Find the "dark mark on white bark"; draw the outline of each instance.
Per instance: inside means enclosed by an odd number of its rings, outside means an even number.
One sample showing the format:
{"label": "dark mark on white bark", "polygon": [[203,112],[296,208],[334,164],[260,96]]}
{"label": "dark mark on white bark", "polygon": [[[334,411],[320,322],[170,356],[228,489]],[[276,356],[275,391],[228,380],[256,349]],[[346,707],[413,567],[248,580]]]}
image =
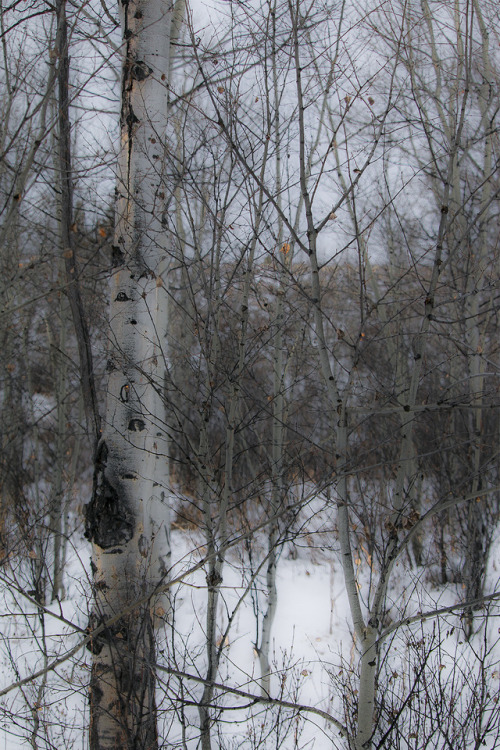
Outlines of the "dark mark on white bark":
{"label": "dark mark on white bark", "polygon": [[108,453],[106,444],[104,440],[99,447],[95,467],[93,493],[92,498],[85,510],[85,537],[103,549],[107,549],[127,543],[132,538],[134,529],[133,517],[128,508],[122,492],[120,494],[107,476],[107,457]]}

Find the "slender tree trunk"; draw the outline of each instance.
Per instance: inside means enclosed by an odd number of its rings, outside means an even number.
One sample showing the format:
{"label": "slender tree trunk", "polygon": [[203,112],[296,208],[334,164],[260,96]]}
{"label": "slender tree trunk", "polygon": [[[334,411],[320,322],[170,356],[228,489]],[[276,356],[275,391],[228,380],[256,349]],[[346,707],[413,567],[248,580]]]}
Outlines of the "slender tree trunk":
{"label": "slender tree trunk", "polygon": [[272,629],[278,604],[278,595],[276,581],[278,558],[277,545],[279,533],[278,523],[276,517],[285,496],[283,470],[284,429],[285,407],[283,391],[284,382],[283,328],[285,315],[284,306],[286,289],[284,281],[286,263],[291,264],[291,243],[283,244],[283,222],[281,216],[282,203],[280,117],[279,99],[280,91],[278,79],[276,55],[276,5],[274,11],[271,17],[272,28],[271,41],[272,89],[274,110],[272,119],[269,108],[271,92],[267,95],[269,129],[273,128],[275,141],[276,191],[276,199],[280,214],[278,218],[277,246],[282,255],[277,260],[277,280],[275,314],[273,325],[273,399],[272,444],[271,450],[272,460],[271,492],[269,509],[271,518],[268,531],[268,554],[266,572],[266,588],[267,606],[262,623],[262,632],[258,652],[261,675],[260,686],[263,697],[269,696],[271,688],[271,670],[270,657]]}
{"label": "slender tree trunk", "polygon": [[57,76],[58,90],[58,131],[59,145],[58,149],[60,188],[60,213],[59,218],[61,242],[65,264],[67,287],[66,291],[70,306],[78,346],[81,375],[81,386],[84,397],[88,430],[92,435],[94,443],[98,441],[100,434],[100,421],[95,383],[89,328],[81,294],[74,236],[72,167],[71,160],[71,134],[69,90],[69,70],[68,27],[66,15],[66,0],[57,0],[56,6],[57,20],[57,34],[56,43],[58,62]]}
{"label": "slender tree trunk", "polygon": [[168,573],[170,552],[168,474],[163,396],[165,366],[162,346],[166,331],[167,300],[164,281],[168,258],[164,244],[164,201],[165,197],[163,145],[167,126],[167,79],[169,67],[171,5],[163,0],[129,0],[121,5],[124,56],[121,113],[121,145],[118,170],[115,242],[113,248],[114,273],[111,282],[110,333],[108,363],[109,376],[105,425],[97,451],[93,495],[87,510],[87,536],[92,540],[95,601],[90,628],[105,622],[109,623],[92,643],[93,662],[90,692],[91,707],[90,750],[123,748],[153,750],[158,747],[155,704],[155,652],[154,627],[166,614],[167,604],[152,594]]}
{"label": "slender tree trunk", "polygon": [[56,457],[50,511],[49,526],[53,539],[52,584],[51,601],[63,600],[65,596],[64,581],[63,553],[64,515],[63,509],[65,504],[64,497],[65,492],[64,477],[67,472],[66,459],[67,440],[68,436],[66,427],[68,418],[66,402],[67,392],[67,364],[68,360],[66,346],[67,301],[61,296],[59,306],[60,323],[59,336],[57,346],[53,340],[49,325],[48,328],[49,345],[52,352],[52,360],[51,364],[55,383],[57,429],[55,443],[55,453]]}
{"label": "slender tree trunk", "polygon": [[[484,277],[489,261],[490,250],[487,231],[493,174],[492,124],[489,112],[493,96],[493,79],[491,67],[489,37],[479,3],[474,4],[482,39],[482,70],[483,82],[478,93],[478,101],[484,138],[484,149],[482,173],[483,181],[481,192],[479,240],[474,248],[475,254],[469,279],[465,305],[465,330],[468,347],[469,379],[471,386],[471,404],[473,408],[469,418],[469,427],[471,439],[472,472],[471,495],[480,494],[482,487],[482,479],[484,400],[484,386],[486,366],[486,359],[483,354],[486,347],[488,325],[492,311],[491,299],[481,312],[479,305],[487,302],[479,293],[485,285]],[[469,506],[465,566],[466,598],[470,600],[481,598],[483,592],[484,578],[489,541],[485,508],[482,503],[473,500]],[[473,611],[467,610],[465,629],[468,638],[473,634]]]}
{"label": "slender tree trunk", "polygon": [[[224,484],[218,506],[217,513],[218,534],[216,539],[213,516],[210,509],[205,502],[205,514],[207,526],[207,554],[209,558],[206,580],[207,584],[206,647],[208,661],[205,685],[199,708],[201,740],[202,750],[211,750],[211,704],[214,692],[213,684],[216,680],[223,643],[217,643],[217,609],[223,577],[223,570],[225,559],[224,547],[228,538],[228,511],[233,489],[233,469],[235,436],[242,375],[244,367],[247,338],[246,334],[249,316],[249,299],[256,241],[250,247],[245,279],[240,308],[240,328],[238,356],[231,385],[225,440]],[[256,224],[259,228],[261,204]],[[255,230],[255,241],[259,230]]]}

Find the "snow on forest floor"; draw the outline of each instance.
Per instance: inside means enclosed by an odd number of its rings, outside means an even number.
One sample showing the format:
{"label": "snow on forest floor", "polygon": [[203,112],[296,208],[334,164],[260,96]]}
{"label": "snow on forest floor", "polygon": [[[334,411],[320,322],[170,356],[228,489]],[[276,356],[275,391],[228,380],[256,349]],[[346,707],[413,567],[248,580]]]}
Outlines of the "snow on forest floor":
{"label": "snow on forest floor", "polygon": [[[349,696],[344,688],[343,696],[331,686],[346,677],[356,664],[347,599],[338,555],[324,546],[321,551],[302,547],[297,551],[286,545],[279,561],[277,580],[278,606],[273,633],[272,661],[274,672],[271,695],[325,711],[343,719],[342,697],[348,704]],[[83,540],[79,549],[73,549],[66,579],[68,598],[60,605],[50,605],[49,609],[60,617],[39,617],[35,605],[14,589],[26,589],[23,569],[27,566],[27,560],[10,574],[4,574],[1,602],[1,679],[2,688],[48,665],[54,659],[69,651],[83,635],[66,623],[70,622],[84,630],[87,624],[90,589],[88,574],[90,549]],[[0,750],[54,747],[82,750],[87,747],[89,653],[82,648],[45,678],[1,696]],[[386,658],[386,674],[398,675],[408,684],[414,664],[408,667],[423,632],[436,639],[430,658],[438,672],[453,676],[457,700],[467,701],[480,663],[477,657],[484,645],[489,649],[488,667],[482,666],[491,691],[500,691],[499,644],[500,617],[493,615],[470,643],[465,642],[459,616],[453,614],[439,620],[433,619],[395,634]],[[259,662],[255,651],[257,612],[262,619],[263,597],[255,589],[248,591],[250,575],[247,556],[237,549],[228,554],[219,609],[221,624],[237,609],[224,648],[218,682],[258,695]],[[186,576],[172,591],[176,618],[159,642],[160,658],[171,666],[173,648],[177,670],[203,676],[206,584],[203,569]],[[266,733],[276,721],[276,709],[253,707],[253,718],[249,718],[248,704],[252,701],[227,694],[222,701],[231,708],[217,727],[221,734],[213,746],[277,748],[276,733],[267,742]],[[389,592],[395,604],[389,614],[396,618],[455,604],[463,595],[459,586],[439,587],[428,582],[426,571],[396,569]],[[303,711],[299,719],[283,709],[278,719],[284,748],[332,749],[339,732],[319,716]],[[175,558],[174,576],[199,561],[204,543],[198,533],[176,529],[171,536]],[[162,686],[169,676],[160,671],[158,698],[159,711],[168,748],[182,748],[180,714],[174,714]],[[497,591],[500,574],[500,534],[491,548],[485,592]],[[189,707],[184,714],[187,750],[196,750],[198,709]],[[361,564],[358,577],[362,591],[368,590],[370,570]],[[185,682],[186,690],[192,691],[191,700],[201,694],[201,684]],[[176,689],[175,678],[170,677],[170,689]],[[46,743],[47,733],[53,745]]]}
{"label": "snow on forest floor", "polygon": [[[272,661],[276,674],[272,681],[271,692],[273,696],[328,710],[329,706],[328,674],[325,669],[340,664],[339,653],[344,643],[349,647],[352,641],[349,630],[347,602],[342,577],[336,573],[334,564],[325,560],[313,562],[302,557],[292,558],[283,554],[279,562],[277,578],[278,604],[273,631]],[[229,634],[219,680],[259,696],[259,662],[255,649],[256,636],[255,595],[248,593],[239,607]],[[194,588],[182,586],[176,602],[176,630],[185,637],[190,634],[188,653],[197,653],[203,640],[204,624],[203,597],[204,573],[199,571],[193,584]],[[231,557],[224,573],[223,593],[219,605],[220,621],[227,621],[227,615],[237,607],[241,596],[246,592],[249,576],[242,576],[241,567],[232,563]],[[255,728],[251,724],[238,726],[236,722],[243,718],[234,715],[234,722],[223,729],[226,736],[237,735],[239,747]],[[324,720],[309,716],[313,723],[311,729],[315,738],[314,748],[331,748],[329,732],[322,743],[321,734],[324,730]],[[198,667],[188,661],[185,665],[185,671],[197,674]],[[174,534],[174,543],[181,547],[187,540]],[[190,717],[196,726],[197,714],[194,710]]]}

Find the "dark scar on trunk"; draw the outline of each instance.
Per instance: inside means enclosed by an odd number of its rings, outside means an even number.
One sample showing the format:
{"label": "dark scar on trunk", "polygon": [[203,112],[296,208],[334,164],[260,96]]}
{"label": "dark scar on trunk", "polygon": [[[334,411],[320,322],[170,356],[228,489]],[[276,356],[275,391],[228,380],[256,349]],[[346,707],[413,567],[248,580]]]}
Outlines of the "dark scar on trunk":
{"label": "dark scar on trunk", "polygon": [[124,499],[123,494],[119,493],[110,481],[107,475],[107,462],[108,450],[104,440],[98,450],[95,463],[92,498],[85,509],[85,537],[103,549],[107,549],[125,544],[132,538],[134,531],[133,517]]}

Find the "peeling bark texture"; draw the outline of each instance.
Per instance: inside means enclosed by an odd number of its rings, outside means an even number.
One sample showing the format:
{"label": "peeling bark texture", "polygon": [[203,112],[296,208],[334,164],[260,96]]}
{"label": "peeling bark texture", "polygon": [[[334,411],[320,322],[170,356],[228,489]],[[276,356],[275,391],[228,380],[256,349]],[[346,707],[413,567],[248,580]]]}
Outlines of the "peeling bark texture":
{"label": "peeling bark texture", "polygon": [[120,0],[123,41],[121,144],[117,174],[115,235],[112,252],[113,266],[110,294],[110,335],[108,349],[108,386],[105,421],[95,458],[93,495],[86,512],[86,534],[93,543],[93,574],[94,606],[89,626],[90,634],[98,625],[104,629],[91,641],[93,660],[90,693],[90,750],[158,750],[155,702],[155,627],[164,622],[168,602],[153,594],[168,572],[170,559],[168,464],[166,446],[166,430],[162,397],[165,374],[164,340],[167,328],[167,294],[165,281],[168,262],[163,224],[165,191],[163,153],[167,123],[169,54],[172,5],[165,0]]}

